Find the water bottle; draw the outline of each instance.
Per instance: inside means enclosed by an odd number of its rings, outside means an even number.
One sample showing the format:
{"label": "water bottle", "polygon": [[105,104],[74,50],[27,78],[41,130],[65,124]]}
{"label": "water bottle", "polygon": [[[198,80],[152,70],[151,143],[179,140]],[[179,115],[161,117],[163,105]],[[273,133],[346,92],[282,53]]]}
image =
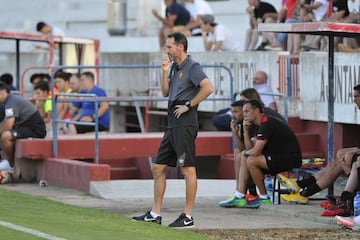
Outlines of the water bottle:
{"label": "water bottle", "polygon": [[265,187],[268,195],[272,203],[273,201],[273,181],[271,176],[270,175],[266,175],[265,179],[264,180]]}
{"label": "water bottle", "polygon": [[360,216],[360,191],[358,191],[354,198],[354,217]]}

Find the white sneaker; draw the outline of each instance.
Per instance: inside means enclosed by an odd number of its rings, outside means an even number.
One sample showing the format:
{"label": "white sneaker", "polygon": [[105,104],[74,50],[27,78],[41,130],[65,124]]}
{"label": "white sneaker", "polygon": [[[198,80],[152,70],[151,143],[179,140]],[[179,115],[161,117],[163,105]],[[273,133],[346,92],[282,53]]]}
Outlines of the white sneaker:
{"label": "white sneaker", "polygon": [[10,166],[9,161],[5,159],[1,161],[0,164],[0,171],[6,171],[12,174],[15,172],[15,168]]}

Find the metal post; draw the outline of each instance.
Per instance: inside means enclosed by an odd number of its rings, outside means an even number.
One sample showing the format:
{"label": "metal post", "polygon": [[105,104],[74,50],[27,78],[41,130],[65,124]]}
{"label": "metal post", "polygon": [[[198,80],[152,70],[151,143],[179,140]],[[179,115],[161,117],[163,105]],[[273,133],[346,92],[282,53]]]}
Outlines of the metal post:
{"label": "metal post", "polygon": [[18,39],[16,39],[16,85],[17,89],[20,89],[20,40]]}
{"label": "metal post", "polygon": [[[329,42],[329,47],[328,54],[329,58],[328,63],[328,93],[329,97],[328,102],[328,154],[327,158],[329,163],[333,161],[334,153],[333,139],[334,137],[334,77],[333,73],[334,67],[334,36],[329,34],[328,38]],[[333,184],[331,184],[328,189],[328,195],[332,196],[334,192]]]}

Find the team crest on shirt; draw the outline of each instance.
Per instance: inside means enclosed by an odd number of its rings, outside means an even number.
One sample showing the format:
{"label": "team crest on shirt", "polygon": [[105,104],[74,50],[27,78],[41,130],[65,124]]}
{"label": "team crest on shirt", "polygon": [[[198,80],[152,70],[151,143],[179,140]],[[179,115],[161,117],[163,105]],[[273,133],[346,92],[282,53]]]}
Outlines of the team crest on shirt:
{"label": "team crest on shirt", "polygon": [[8,117],[12,117],[14,114],[13,108],[9,108],[5,110],[5,116]]}
{"label": "team crest on shirt", "polygon": [[183,76],[183,72],[181,70],[179,73],[179,78],[181,79]]}

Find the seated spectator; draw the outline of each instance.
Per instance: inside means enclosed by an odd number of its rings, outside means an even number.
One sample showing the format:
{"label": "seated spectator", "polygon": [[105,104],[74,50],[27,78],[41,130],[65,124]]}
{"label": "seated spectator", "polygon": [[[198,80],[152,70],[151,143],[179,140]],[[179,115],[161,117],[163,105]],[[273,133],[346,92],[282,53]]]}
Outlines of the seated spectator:
{"label": "seated spectator", "polygon": [[273,92],[270,85],[268,85],[268,75],[263,71],[258,71],[254,74],[253,79],[253,85],[254,87],[260,95],[261,99],[265,106],[266,107],[268,107],[274,110],[275,111],[277,111],[277,105],[274,96],[269,95],[265,95],[265,94],[269,94],[273,93]]}
{"label": "seated spectator", "polygon": [[[307,201],[308,197],[326,188],[336,180],[340,175],[344,173],[349,174],[351,168],[351,164],[355,161],[360,154],[360,149],[357,147],[353,147],[349,148],[344,148],[339,150],[336,154],[334,161],[327,164],[327,166],[320,171],[313,175],[307,178],[297,181],[293,179],[289,179],[284,176],[279,176],[280,181],[283,185],[292,190],[293,194],[283,195],[281,196],[284,200],[290,202]],[[356,106],[360,109],[360,85],[356,85],[354,89],[353,95]]]}
{"label": "seated spectator", "polygon": [[35,96],[36,100],[35,104],[36,108],[46,124],[48,131],[51,127],[52,113],[52,104],[50,88],[49,83],[43,80],[39,80],[34,86]]}
{"label": "seated spectator", "polygon": [[213,14],[213,12],[210,6],[206,1],[202,0],[185,0],[186,3],[187,1],[186,8],[190,13],[191,17],[190,21],[181,32],[186,36],[188,37],[193,36],[201,36],[202,32],[201,26],[202,22],[202,16],[206,15],[207,14]]}
{"label": "seated spectator", "polygon": [[71,93],[78,93],[80,90],[80,80],[78,74],[72,74],[69,81],[70,86],[71,90]]}
{"label": "seated spectator", "polygon": [[[359,24],[360,22],[360,1],[358,0],[347,0],[347,6],[349,11],[349,15],[348,16],[344,21],[346,23],[352,23]],[[345,44],[341,43],[340,42],[337,46],[339,51],[344,52],[360,52],[360,39],[358,38],[345,38],[344,40]]]}
{"label": "seated spectator", "polygon": [[[280,120],[264,113],[263,106],[261,102],[257,100],[249,100],[243,107],[244,122],[250,123],[244,126],[244,141],[252,144],[251,148],[246,147],[241,153],[241,159],[239,175],[239,182],[238,207],[257,208],[263,205],[272,204],[266,190],[264,183],[264,175],[269,174],[274,175],[281,172],[290,170],[301,166],[302,160],[302,155],[300,145],[295,134],[287,124]],[[258,201],[248,204],[245,198],[245,195],[250,177],[252,178],[260,193]],[[255,125],[258,129],[254,134],[249,131],[251,125]],[[254,137],[254,142],[251,141]]]}
{"label": "seated spectator", "polygon": [[[258,35],[257,31],[257,27],[259,23],[276,23],[277,21],[278,15],[275,7],[269,3],[258,0],[249,0],[249,5],[252,6],[247,9],[251,17],[250,24],[251,22],[251,27],[254,27],[252,31],[251,31],[253,35]],[[280,44],[277,40],[277,35],[273,32],[262,32],[262,42],[256,50],[280,50],[282,49]],[[250,35],[250,32],[247,32],[246,41],[247,44],[250,43],[250,39],[253,39],[253,36]],[[248,45],[246,50],[254,50],[252,49],[248,49]],[[256,33],[253,32],[256,31]],[[267,48],[264,47],[267,46]]]}
{"label": "seated spectator", "polygon": [[[80,80],[78,74],[72,74],[69,81],[70,83],[71,93],[79,93],[80,91]],[[77,108],[71,103],[68,104],[68,105],[71,116],[71,118],[76,118],[77,114],[79,114],[79,112]]]}
{"label": "seated spectator", "polygon": [[[55,80],[54,80],[56,88],[58,89],[60,93],[71,93],[70,83],[70,78],[72,74],[61,71],[60,71],[55,74]],[[63,102],[58,104],[58,112],[57,110],[58,119],[69,119],[69,121],[72,117],[70,112],[70,108],[69,106],[73,103],[69,103]]]}
{"label": "seated spectator", "polygon": [[231,30],[224,26],[216,23],[213,15],[206,14],[202,16],[202,23],[203,21],[202,30],[202,34],[204,45],[206,51],[230,51],[237,52],[241,51],[240,43],[233,35]]}
{"label": "seated spectator", "polygon": [[44,121],[35,107],[31,102],[20,96],[16,95],[10,93],[10,89],[4,83],[0,82],[0,104],[5,105],[5,120],[0,123],[0,145],[3,155],[7,159],[3,159],[0,163],[0,171],[6,171],[12,174],[15,172],[15,160],[14,156],[15,148],[15,140],[22,138],[44,138],[46,135],[46,129]]}
{"label": "seated spectator", "polygon": [[[289,23],[298,23],[302,22],[302,12],[300,5],[299,0],[286,0],[282,8],[279,12],[279,22]],[[300,50],[301,40],[301,35],[299,34],[294,34],[280,33],[278,36],[278,41],[281,45],[283,49],[283,50],[287,50],[290,54],[298,54]]]}
{"label": "seated spectator", "polygon": [[159,33],[159,37],[160,49],[163,49],[168,35],[173,32],[177,32],[183,30],[185,27],[190,21],[191,16],[190,15],[189,11],[183,6],[175,0],[164,0],[166,8],[165,13],[165,18],[160,15],[154,8],[152,11],[153,15],[161,22],[162,22],[163,26],[160,31]]}
{"label": "seated spectator", "polygon": [[[314,2],[309,4],[301,4],[302,8],[307,11],[307,13],[304,17],[304,22],[318,22],[323,21],[326,17],[328,11],[329,5],[329,4],[328,0],[314,0]],[[306,35],[304,41],[301,45],[301,50],[305,51],[312,50],[320,50],[320,44],[321,36],[313,35]]]}
{"label": "seated spectator", "polygon": [[[106,97],[105,91],[99,87],[95,86],[94,81],[95,81],[94,74],[90,72],[83,72],[80,77],[80,85],[81,87],[80,94],[95,94],[100,97]],[[72,120],[76,120],[84,122],[90,122],[94,123],[96,115],[95,110],[95,105],[93,101],[85,101],[81,102],[75,102],[73,103],[76,108],[80,110],[80,115]],[[109,106],[108,102],[100,102],[98,108],[98,127],[99,131],[108,131],[110,126],[110,115]],[[73,134],[91,132],[95,131],[95,125],[68,124],[67,123],[67,127],[61,130],[66,134]]]}
{"label": "seated spectator", "polygon": [[10,87],[10,91],[18,91],[16,87],[14,86],[13,85],[13,76],[9,73],[4,73],[6,74],[2,74],[0,77],[0,81],[4,83]]}

